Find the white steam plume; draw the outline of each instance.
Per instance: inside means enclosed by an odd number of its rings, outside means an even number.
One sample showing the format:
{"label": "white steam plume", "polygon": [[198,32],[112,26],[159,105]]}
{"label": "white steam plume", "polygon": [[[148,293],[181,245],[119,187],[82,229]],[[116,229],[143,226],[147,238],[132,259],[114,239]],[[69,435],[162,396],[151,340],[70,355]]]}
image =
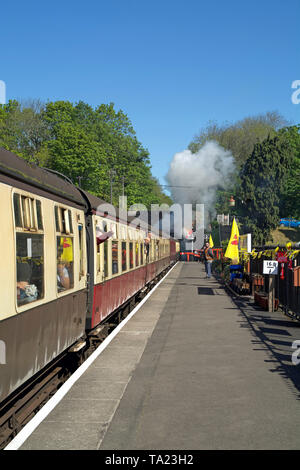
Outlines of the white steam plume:
{"label": "white steam plume", "polygon": [[166,179],[170,187],[171,194],[174,201],[181,204],[196,203],[205,205],[205,212],[209,211],[215,213],[214,207],[217,188],[226,188],[235,169],[234,159],[230,151],[226,150],[214,141],[207,141],[198,152],[193,154],[189,149],[182,152],[175,154],[169,168]]}

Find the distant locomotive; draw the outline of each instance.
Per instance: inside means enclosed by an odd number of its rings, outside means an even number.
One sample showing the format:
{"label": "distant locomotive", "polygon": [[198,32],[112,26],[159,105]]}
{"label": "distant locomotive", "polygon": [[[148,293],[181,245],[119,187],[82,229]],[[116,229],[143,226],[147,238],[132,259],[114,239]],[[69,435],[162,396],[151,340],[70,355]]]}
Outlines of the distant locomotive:
{"label": "distant locomotive", "polygon": [[0,239],[2,248],[0,273],[1,297],[0,326],[0,403],[12,393],[70,347],[82,343],[90,330],[94,329],[178,258],[179,244],[176,240],[165,238],[153,232],[149,238],[146,230],[139,227],[133,227],[117,212],[104,210],[104,201],[81,190],[56,175],[29,164],[9,151],[0,148],[0,192],[1,220]]}

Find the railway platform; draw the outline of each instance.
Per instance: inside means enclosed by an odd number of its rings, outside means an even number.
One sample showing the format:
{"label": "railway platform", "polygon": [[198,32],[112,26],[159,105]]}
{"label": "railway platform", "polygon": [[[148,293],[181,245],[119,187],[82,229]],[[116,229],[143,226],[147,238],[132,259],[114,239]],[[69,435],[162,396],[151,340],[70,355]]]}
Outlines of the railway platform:
{"label": "railway platform", "polygon": [[292,364],[292,343],[300,337],[300,325],[279,312],[269,313],[256,308],[251,301],[230,297],[222,285],[213,278],[206,280],[203,264],[179,262],[136,313],[130,319],[57,405],[21,446],[21,450],[73,450],[97,450],[188,449],[192,450],[213,449],[300,449],[300,409],[299,405],[300,367]]}

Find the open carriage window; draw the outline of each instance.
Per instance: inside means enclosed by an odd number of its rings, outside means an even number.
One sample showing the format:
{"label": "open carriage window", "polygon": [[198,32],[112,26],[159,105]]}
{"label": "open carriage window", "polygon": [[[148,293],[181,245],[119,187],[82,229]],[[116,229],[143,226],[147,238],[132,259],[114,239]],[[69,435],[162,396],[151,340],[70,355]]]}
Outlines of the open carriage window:
{"label": "open carriage window", "polygon": [[43,245],[43,235],[16,233],[16,247],[17,269],[17,304],[20,306],[37,300],[43,298],[44,294],[44,268]]}
{"label": "open carriage window", "polygon": [[73,245],[73,238],[71,237],[57,236],[57,288],[58,292],[62,292],[69,289],[73,288],[74,284],[74,280]]}
{"label": "open carriage window", "polygon": [[108,241],[106,241],[103,243],[104,259],[104,277],[107,278],[108,276]]}
{"label": "open carriage window", "polygon": [[112,273],[113,275],[118,273],[118,258],[119,260],[118,253],[118,242],[116,241],[112,241]]}
{"label": "open carriage window", "polygon": [[57,206],[55,206],[55,214],[56,232],[59,232],[63,234],[69,235],[73,234],[73,230],[72,217],[71,210],[63,207]]}
{"label": "open carriage window", "polygon": [[130,269],[134,268],[133,267],[133,242],[130,242],[129,245],[129,259]]}
{"label": "open carriage window", "polygon": [[135,262],[137,268],[139,265],[139,243],[136,242],[135,245]]}
{"label": "open carriage window", "polygon": [[127,269],[127,242],[122,242],[121,246],[122,254],[122,271],[126,271]]}
{"label": "open carriage window", "polygon": [[71,210],[60,206],[55,206],[56,241],[57,247],[57,288],[58,294],[74,287],[74,242],[72,218]]}

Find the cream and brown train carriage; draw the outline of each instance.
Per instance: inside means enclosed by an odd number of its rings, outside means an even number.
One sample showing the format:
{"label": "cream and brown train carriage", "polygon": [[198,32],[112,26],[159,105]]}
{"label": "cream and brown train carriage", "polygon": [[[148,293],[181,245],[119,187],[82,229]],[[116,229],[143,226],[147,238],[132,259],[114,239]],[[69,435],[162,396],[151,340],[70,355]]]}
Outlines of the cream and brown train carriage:
{"label": "cream and brown train carriage", "polygon": [[88,238],[91,242],[88,246],[89,296],[87,315],[87,329],[94,328],[136,294],[178,258],[179,252],[179,243],[149,231],[150,227],[146,226],[135,219],[135,225],[132,218],[123,217],[123,214],[97,197],[84,193],[90,207],[86,221],[88,232]]}
{"label": "cream and brown train carriage", "polygon": [[85,203],[80,193],[73,185],[50,173],[28,164],[20,158],[4,149],[0,149],[0,198],[1,216],[0,239],[1,252],[0,281],[1,306],[0,315],[0,339],[3,353],[0,359],[0,402],[85,334],[87,265],[85,223]]}
{"label": "cream and brown train carriage", "polygon": [[10,395],[60,355],[78,342],[87,338],[87,333],[106,319],[178,258],[179,247],[176,241],[149,232],[149,227],[134,226],[111,206],[107,211],[104,207],[104,201],[76,188],[73,184],[60,177],[27,163],[22,159],[4,149],[0,149],[0,203],[1,211],[0,244],[1,248],[0,285],[1,306],[0,313],[0,403],[6,402]]}

